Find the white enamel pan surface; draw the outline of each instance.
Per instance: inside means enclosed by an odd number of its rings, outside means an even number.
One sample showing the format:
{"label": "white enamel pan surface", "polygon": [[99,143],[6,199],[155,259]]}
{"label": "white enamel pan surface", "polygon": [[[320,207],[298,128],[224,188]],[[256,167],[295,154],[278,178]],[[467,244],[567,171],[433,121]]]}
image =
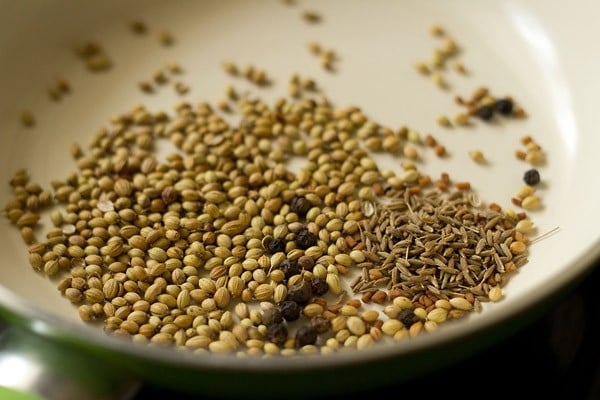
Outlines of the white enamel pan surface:
{"label": "white enamel pan surface", "polygon": [[[530,215],[537,228],[536,235],[555,232],[532,245],[528,263],[506,284],[502,301],[484,304],[483,310],[455,323],[442,324],[437,331],[400,343],[320,358],[246,358],[201,356],[120,341],[80,321],[77,311],[56,289],[56,283],[32,270],[27,261],[27,248],[16,229],[3,217],[0,221],[0,302],[4,315],[33,332],[120,361],[134,375],[167,385],[194,375],[190,389],[225,394],[235,391],[218,378],[247,380],[249,376],[285,376],[287,372],[326,375],[314,371],[347,370],[356,372],[386,362],[398,369],[396,374],[380,373],[381,380],[389,381],[435,368],[502,337],[508,331],[527,321],[529,313],[542,309],[586,275],[594,266],[600,252],[600,216],[598,102],[600,59],[597,55],[600,7],[597,2],[535,1],[297,1],[290,4],[279,1],[91,1],[0,1],[0,203],[10,200],[9,179],[18,168],[27,168],[33,180],[45,184],[76,169],[68,149],[74,141],[86,147],[92,134],[113,116],[140,104],[170,113],[178,101],[214,103],[223,98],[225,85],[234,84],[268,100],[286,95],[287,78],[294,73],[312,77],[332,101],[341,106],[356,105],[376,121],[391,127],[409,126],[440,139],[449,154],[443,160],[428,152],[419,167],[434,177],[447,170],[454,179],[469,181],[482,199],[509,207],[527,166],[514,156],[522,137],[529,134],[542,146],[548,161],[538,168],[544,184],[537,190],[544,206]],[[455,115],[459,110],[453,96],[467,96],[480,85],[498,94],[513,96],[527,110],[527,118],[445,129],[435,121],[439,114]],[[443,90],[415,71],[414,62],[428,59],[437,40],[428,31],[435,23],[443,27],[461,47],[460,60],[469,71],[464,76],[447,67],[448,89]],[[184,69],[181,78],[191,89],[182,97],[170,85],[149,96],[139,90],[138,82],[151,77],[154,71],[174,61]],[[74,46],[89,39],[103,44],[114,63],[110,71],[90,74],[74,53]],[[228,76],[220,65],[226,60],[263,67],[273,78],[274,85],[260,89]],[[339,53],[336,72],[326,72],[306,49],[309,41],[317,41]],[[73,90],[58,103],[48,98],[47,87],[59,77],[69,80]],[[145,20],[149,31],[146,36],[135,36],[128,26],[133,19]],[[468,150],[479,148],[491,162],[479,167],[468,157]],[[164,28],[175,38],[172,46],[161,46],[156,35]],[[323,18],[318,24],[306,24],[301,13],[316,10]],[[25,128],[20,121],[22,110],[31,110],[37,123]],[[381,165],[401,171],[399,161],[386,156]]]}

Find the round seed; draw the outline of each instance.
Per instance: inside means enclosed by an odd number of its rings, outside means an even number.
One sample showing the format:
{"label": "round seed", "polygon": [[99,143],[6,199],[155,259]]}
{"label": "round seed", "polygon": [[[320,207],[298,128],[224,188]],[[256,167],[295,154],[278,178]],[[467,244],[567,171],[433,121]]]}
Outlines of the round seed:
{"label": "round seed", "polygon": [[427,315],[427,320],[436,322],[437,323],[441,323],[445,321],[447,317],[448,311],[447,309],[443,308],[434,308],[434,309],[430,311]]}
{"label": "round seed", "polygon": [[259,301],[268,301],[272,299],[274,293],[274,289],[273,288],[270,284],[264,283],[265,284],[260,284],[254,291],[254,297]]}
{"label": "round seed", "polygon": [[539,208],[540,206],[540,202],[539,198],[535,195],[530,195],[522,199],[521,205],[524,209],[529,210],[534,210]]}
{"label": "round seed", "polygon": [[518,232],[526,234],[530,233],[534,230],[534,226],[533,222],[529,219],[524,219],[519,221],[515,227],[515,228]]}
{"label": "round seed", "polygon": [[468,311],[472,310],[473,309],[473,305],[468,301],[464,298],[460,297],[454,297],[449,300],[450,304],[455,308],[459,310]]}
{"label": "round seed", "polygon": [[514,241],[509,246],[511,253],[516,254],[521,254],[525,252],[527,248],[526,244],[524,242],[518,241]]}
{"label": "round seed", "polygon": [[517,191],[516,196],[521,199],[525,199],[525,198],[530,196],[534,194],[535,190],[536,189],[531,186],[527,185],[524,185]]}
{"label": "round seed", "polygon": [[403,328],[403,325],[399,320],[395,319],[390,319],[386,321],[382,325],[381,329],[383,333],[390,336],[394,336],[397,332]]}
{"label": "round seed", "polygon": [[363,321],[360,317],[354,316],[349,316],[346,322],[349,331],[353,334],[358,336],[359,335],[363,335],[366,331],[366,327]]}
{"label": "round seed", "polygon": [[488,294],[490,301],[495,302],[500,301],[503,295],[502,290],[500,286],[495,286],[491,288]]}

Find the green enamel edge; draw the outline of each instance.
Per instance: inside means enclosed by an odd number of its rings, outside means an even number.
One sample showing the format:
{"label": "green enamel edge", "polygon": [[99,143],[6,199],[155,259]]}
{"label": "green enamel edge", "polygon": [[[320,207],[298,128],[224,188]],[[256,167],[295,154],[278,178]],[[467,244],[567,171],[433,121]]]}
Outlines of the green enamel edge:
{"label": "green enamel edge", "polygon": [[0,399],[5,400],[45,400],[45,399],[37,395],[23,392],[8,388],[4,387],[0,387]]}

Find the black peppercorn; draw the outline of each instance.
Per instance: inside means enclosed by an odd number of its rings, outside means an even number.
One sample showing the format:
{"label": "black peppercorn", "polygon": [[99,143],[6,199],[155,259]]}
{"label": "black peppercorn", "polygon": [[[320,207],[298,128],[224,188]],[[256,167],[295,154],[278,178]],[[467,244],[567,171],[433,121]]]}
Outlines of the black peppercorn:
{"label": "black peppercorn", "polygon": [[316,296],[321,296],[328,292],[329,288],[329,286],[326,281],[325,279],[319,278],[314,278],[311,283],[311,287],[312,293]]}
{"label": "black peppercorn", "polygon": [[513,103],[511,99],[509,98],[502,98],[504,99],[497,100],[495,105],[497,111],[504,115],[509,115],[512,113],[513,109]]}
{"label": "black peppercorn", "polygon": [[398,318],[406,328],[410,327],[415,321],[416,323],[416,317],[412,309],[404,309],[399,313]]}
{"label": "black peppercorn", "polygon": [[532,186],[538,184],[540,181],[540,175],[538,170],[534,169],[529,169],[531,170],[526,171],[523,177],[524,182],[528,185]]}
{"label": "black peppercorn", "polygon": [[283,301],[280,307],[282,317],[287,321],[293,321],[297,320],[300,316],[301,308],[296,302],[292,301]]}
{"label": "black peppercorn", "polygon": [[282,239],[273,239],[268,243],[267,248],[268,251],[273,254],[274,253],[281,252],[285,250],[285,241]]}
{"label": "black peppercorn", "polygon": [[322,315],[318,315],[311,318],[311,324],[317,333],[320,334],[324,333],[330,330],[332,325],[330,320],[326,317]]}
{"label": "black peppercorn", "polygon": [[291,212],[295,213],[299,216],[304,217],[311,207],[311,203],[303,196],[298,195],[293,197],[292,199],[290,207]]}
{"label": "black peppercorn", "polygon": [[262,321],[264,325],[269,326],[275,324],[277,324],[283,322],[283,317],[280,309],[276,307],[272,307],[263,311],[262,316]]}
{"label": "black peppercorn", "polygon": [[307,229],[303,229],[297,233],[296,240],[295,240],[297,247],[304,250],[308,248],[317,244],[317,237]]}
{"label": "black peppercorn", "polygon": [[482,119],[485,120],[490,120],[493,116],[493,109],[491,106],[483,105],[485,106],[480,106],[477,110],[477,116]]}
{"label": "black peppercorn", "polygon": [[296,260],[285,259],[279,266],[279,269],[284,273],[285,279],[289,279],[291,276],[296,275],[300,273],[300,268]]}
{"label": "black peppercorn", "polygon": [[300,269],[311,271],[313,269],[314,265],[314,260],[312,257],[304,255],[298,258],[297,262]]}
{"label": "black peppercorn", "polygon": [[297,330],[295,338],[296,340],[296,348],[299,348],[303,346],[308,345],[315,344],[318,336],[316,331],[314,327],[310,325],[306,325],[301,327]]}
{"label": "black peppercorn", "polygon": [[286,299],[293,301],[299,304],[305,304],[311,299],[312,295],[311,284],[307,281],[303,281],[291,287],[288,291]]}
{"label": "black peppercorn", "polygon": [[283,345],[287,339],[288,335],[288,331],[286,325],[283,323],[278,323],[276,324],[270,325],[267,329],[266,335],[269,340],[275,344],[279,346]]}

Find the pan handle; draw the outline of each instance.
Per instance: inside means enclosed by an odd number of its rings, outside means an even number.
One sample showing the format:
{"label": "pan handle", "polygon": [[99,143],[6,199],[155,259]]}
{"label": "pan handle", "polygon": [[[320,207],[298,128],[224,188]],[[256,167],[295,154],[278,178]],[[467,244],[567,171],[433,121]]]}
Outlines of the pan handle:
{"label": "pan handle", "polygon": [[0,394],[4,393],[6,399],[71,400],[130,400],[138,390],[140,385],[136,379],[127,379],[128,375],[89,354],[79,352],[60,342],[44,338],[22,328],[9,325],[0,336]]}

